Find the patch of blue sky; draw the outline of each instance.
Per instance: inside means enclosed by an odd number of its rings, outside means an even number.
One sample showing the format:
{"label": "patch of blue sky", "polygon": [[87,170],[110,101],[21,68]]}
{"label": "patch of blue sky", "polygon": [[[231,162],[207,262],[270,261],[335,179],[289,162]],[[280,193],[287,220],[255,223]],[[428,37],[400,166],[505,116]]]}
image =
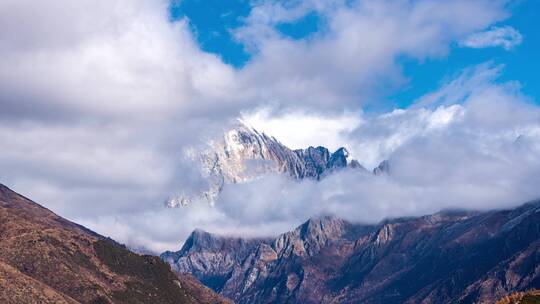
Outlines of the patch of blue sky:
{"label": "patch of blue sky", "polygon": [[251,9],[250,1],[246,0],[183,0],[179,1],[172,1],[170,7],[170,15],[172,20],[177,20],[186,17],[199,44],[204,51],[215,54],[221,57],[224,62],[236,67],[241,67],[250,59],[250,55],[246,51],[241,43],[237,42],[231,34],[231,29],[236,28],[242,24],[242,19],[248,16]]}
{"label": "patch of blue sky", "polygon": [[540,1],[530,0],[519,3],[514,7],[512,17],[502,22],[498,26],[508,25],[514,28],[521,33],[523,38],[522,43],[509,50],[498,47],[489,47],[481,49],[475,49],[453,45],[447,57],[427,60],[421,62],[404,57],[397,60],[402,63],[404,75],[408,78],[408,83],[396,93],[388,97],[393,106],[404,108],[408,106],[420,96],[437,88],[445,80],[467,67],[490,61],[505,66],[497,82],[518,81],[521,85],[521,92],[540,105],[540,79],[539,75],[540,69]]}
{"label": "patch of blue sky", "polygon": [[[451,48],[448,56],[420,61],[405,57],[397,58],[398,62],[402,65],[404,75],[408,80],[404,86],[382,97],[387,100],[388,108],[397,107],[407,107],[421,96],[439,87],[442,81],[453,75],[458,74],[462,69],[489,61],[506,66],[498,82],[517,81],[522,85],[521,91],[540,104],[540,79],[538,75],[540,68],[540,1],[534,0],[518,1],[512,9],[512,17],[502,22],[497,26],[511,26],[521,33],[523,37],[522,43],[509,50],[498,47],[491,47],[480,49],[474,49],[460,46],[456,43]],[[249,15],[252,3],[248,0],[184,0],[171,2],[171,19],[187,17],[197,40],[203,50],[220,56],[223,61],[237,68],[241,68],[250,60],[251,56],[244,48],[242,44],[235,40],[230,31],[242,25],[243,19]],[[282,34],[292,39],[301,39],[318,32],[324,28],[324,20],[315,13],[310,13],[304,17],[291,23],[282,23],[277,25],[276,29]]]}
{"label": "patch of blue sky", "polygon": [[320,31],[323,27],[323,20],[317,13],[313,12],[308,14],[302,18],[293,22],[285,23],[278,24],[276,28],[283,35],[292,39],[302,39],[307,37],[312,34]]}

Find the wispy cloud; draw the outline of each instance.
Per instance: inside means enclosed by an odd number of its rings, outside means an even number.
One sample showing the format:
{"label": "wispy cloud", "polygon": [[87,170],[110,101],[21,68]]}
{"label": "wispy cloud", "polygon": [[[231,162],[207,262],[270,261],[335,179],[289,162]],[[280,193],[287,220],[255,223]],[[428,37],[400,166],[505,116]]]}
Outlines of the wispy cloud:
{"label": "wispy cloud", "polygon": [[487,30],[475,33],[470,35],[462,41],[461,40],[460,45],[465,47],[474,48],[501,47],[507,50],[513,49],[515,47],[521,44],[523,39],[521,33],[514,28],[510,26],[503,26],[501,27],[493,27]]}

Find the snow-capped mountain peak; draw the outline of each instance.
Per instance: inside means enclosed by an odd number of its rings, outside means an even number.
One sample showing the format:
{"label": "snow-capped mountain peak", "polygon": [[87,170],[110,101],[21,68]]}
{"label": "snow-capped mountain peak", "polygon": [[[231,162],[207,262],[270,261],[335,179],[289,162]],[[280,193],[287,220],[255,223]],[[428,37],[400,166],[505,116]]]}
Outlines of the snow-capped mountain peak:
{"label": "snow-capped mountain peak", "polygon": [[212,142],[206,150],[193,154],[192,158],[200,163],[201,174],[210,181],[208,190],[196,196],[179,195],[170,199],[167,204],[171,207],[189,204],[192,200],[203,199],[213,204],[226,184],[248,182],[259,178],[265,174],[272,173],[286,174],[293,179],[301,179],[308,178],[318,180],[335,170],[347,167],[358,168],[363,168],[357,161],[349,159],[349,152],[343,147],[332,153],[326,148],[321,146],[294,150],[290,149],[274,138],[254,129],[240,119],[232,128],[226,131],[220,139]]}

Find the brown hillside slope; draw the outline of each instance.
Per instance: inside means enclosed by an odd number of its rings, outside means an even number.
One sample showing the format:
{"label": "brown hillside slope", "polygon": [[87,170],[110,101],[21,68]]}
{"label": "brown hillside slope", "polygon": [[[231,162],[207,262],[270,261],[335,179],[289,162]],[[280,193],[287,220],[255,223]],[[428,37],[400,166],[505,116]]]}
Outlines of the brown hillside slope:
{"label": "brown hillside slope", "polygon": [[500,300],[495,304],[540,304],[540,291],[535,289],[524,292],[517,292],[504,297],[504,298]]}
{"label": "brown hillside slope", "polygon": [[64,219],[0,184],[0,302],[5,303],[186,303],[223,303],[221,299],[208,289],[189,278],[175,275],[168,266],[157,257],[151,256],[142,256],[131,252],[122,246],[81,226]]}

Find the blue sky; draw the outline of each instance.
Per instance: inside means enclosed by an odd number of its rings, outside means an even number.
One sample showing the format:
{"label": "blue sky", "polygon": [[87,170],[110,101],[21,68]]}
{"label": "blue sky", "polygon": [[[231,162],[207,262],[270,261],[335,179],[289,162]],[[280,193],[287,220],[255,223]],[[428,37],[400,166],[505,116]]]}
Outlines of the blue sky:
{"label": "blue sky", "polygon": [[481,49],[464,48],[454,45],[447,57],[434,60],[429,60],[423,63],[412,60],[405,60],[404,69],[406,75],[410,77],[411,83],[391,98],[396,100],[397,105],[405,105],[427,91],[434,90],[445,77],[450,77],[466,67],[488,61],[492,61],[497,64],[503,64],[505,67],[499,81],[519,81],[522,86],[521,89],[523,93],[532,97],[540,103],[540,79],[537,75],[540,70],[540,28],[538,20],[540,9],[540,1],[530,0],[514,5],[513,14],[509,19],[502,22],[501,24],[512,26],[523,35],[523,42],[511,50],[506,50],[496,47]]}
{"label": "blue sky", "polygon": [[[537,73],[540,69],[540,28],[538,21],[540,9],[540,1],[530,0],[510,2],[509,9],[512,15],[495,26],[512,26],[524,37],[522,43],[509,50],[498,47],[492,47],[477,49],[461,47],[454,42],[447,56],[419,61],[408,57],[396,58],[401,64],[407,83],[383,96],[387,109],[398,107],[406,107],[419,97],[439,87],[442,82],[454,76],[466,67],[489,61],[504,65],[504,70],[498,82],[517,81],[521,84],[521,92],[540,103],[540,78]],[[234,39],[231,31],[242,25],[255,4],[247,0],[222,1],[217,0],[185,0],[178,2],[173,2],[170,9],[172,21],[186,17],[201,48],[205,51],[219,55],[224,62],[240,69],[250,60],[251,56],[240,42]],[[292,23],[280,23],[276,27],[281,34],[293,39],[301,39],[324,29],[324,18],[312,12]]]}

